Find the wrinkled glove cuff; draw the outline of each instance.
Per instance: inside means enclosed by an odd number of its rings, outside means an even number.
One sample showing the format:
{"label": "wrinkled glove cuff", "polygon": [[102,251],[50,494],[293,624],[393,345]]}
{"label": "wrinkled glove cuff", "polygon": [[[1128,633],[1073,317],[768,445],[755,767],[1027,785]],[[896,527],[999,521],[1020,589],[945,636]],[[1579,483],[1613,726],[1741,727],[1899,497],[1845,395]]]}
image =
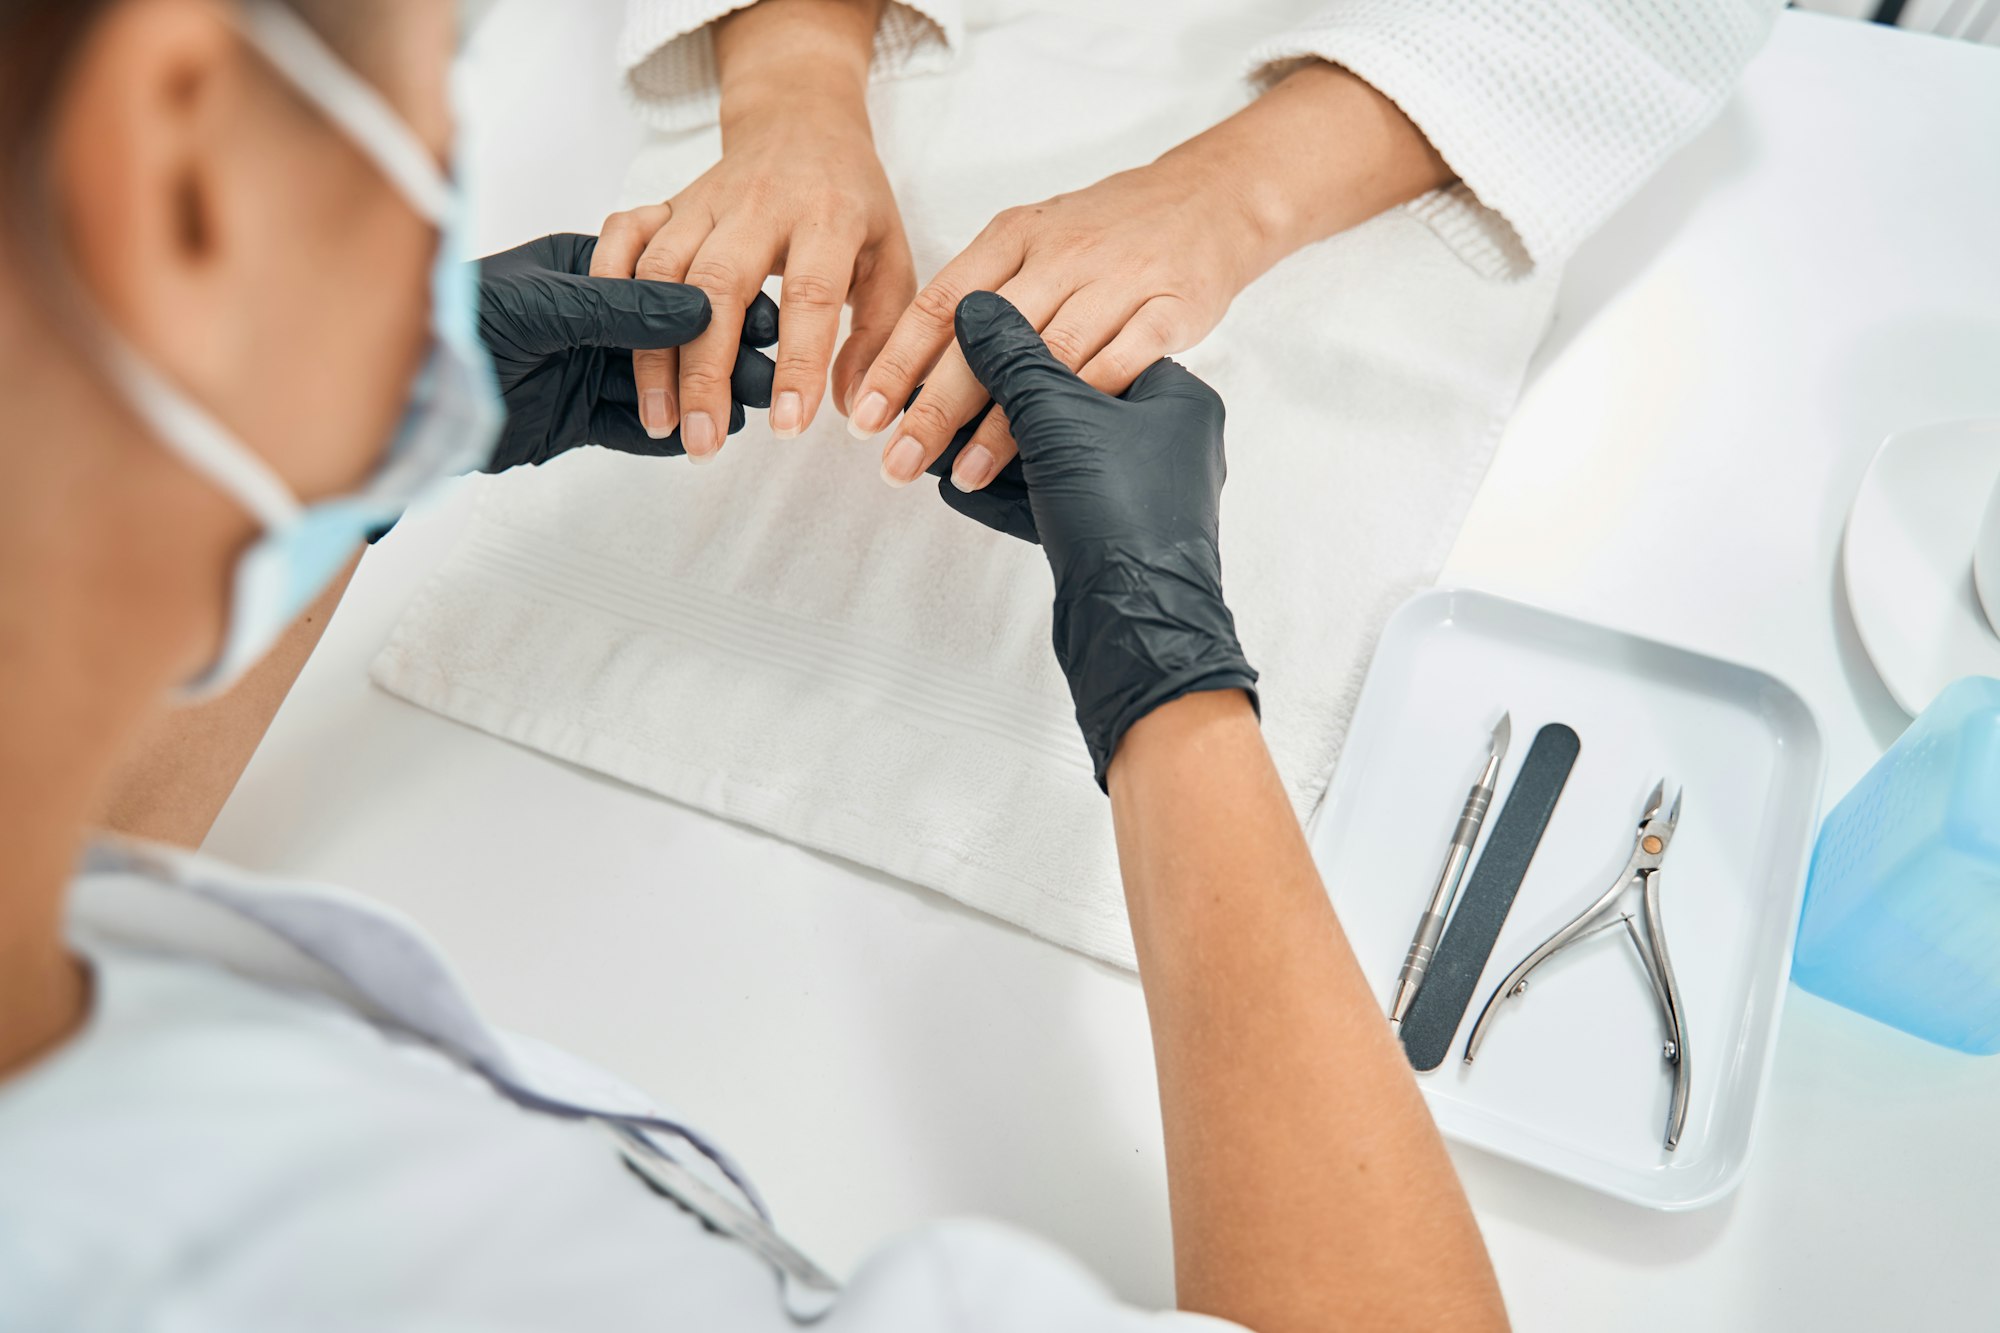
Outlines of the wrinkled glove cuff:
{"label": "wrinkled glove cuff", "polygon": [[1066,675],[1098,785],[1105,790],[1109,765],[1127,729],[1152,711],[1187,694],[1241,688],[1261,715],[1255,684],[1259,676],[1244,657],[1221,588],[1214,553],[1176,550],[1171,560],[1140,565],[1114,554],[1092,563],[1088,574],[1058,586],[1053,636],[1056,655]]}

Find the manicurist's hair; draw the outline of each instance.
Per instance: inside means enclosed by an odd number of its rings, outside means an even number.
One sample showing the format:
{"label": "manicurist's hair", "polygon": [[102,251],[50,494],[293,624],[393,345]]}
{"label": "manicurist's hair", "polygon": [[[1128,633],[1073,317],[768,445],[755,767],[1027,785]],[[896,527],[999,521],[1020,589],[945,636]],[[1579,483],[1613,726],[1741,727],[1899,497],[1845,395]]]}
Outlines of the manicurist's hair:
{"label": "manicurist's hair", "polygon": [[5,221],[9,232],[18,232],[26,223],[42,196],[41,154],[48,116],[76,53],[90,29],[114,0],[0,0],[0,170],[4,170]]}

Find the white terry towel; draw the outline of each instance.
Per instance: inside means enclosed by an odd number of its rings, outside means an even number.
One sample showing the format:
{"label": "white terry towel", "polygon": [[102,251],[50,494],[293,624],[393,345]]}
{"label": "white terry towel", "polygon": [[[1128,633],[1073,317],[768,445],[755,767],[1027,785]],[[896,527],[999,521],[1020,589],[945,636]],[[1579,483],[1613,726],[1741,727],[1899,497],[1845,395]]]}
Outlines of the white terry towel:
{"label": "white terry towel", "polygon": [[[1049,642],[1051,579],[1040,551],[946,511],[928,478],[898,492],[878,480],[879,442],[855,443],[830,407],[804,437],[775,442],[760,415],[706,468],[590,450],[485,482],[464,541],[414,600],[373,669],[380,685],[443,714],[684,802],[918,882],[1096,958],[1133,966],[1111,831]],[[1397,602],[1433,580],[1462,519],[1549,313],[1553,276],[1510,284],[1479,278],[1412,214],[1400,210],[1288,259],[1242,295],[1218,330],[1182,359],[1226,398],[1230,471],[1221,525],[1226,587],[1249,659],[1261,670],[1265,734],[1302,818],[1325,792],[1377,631]],[[1121,4],[1027,14],[974,34],[953,71],[875,87],[874,124],[924,275],[956,253],[994,213],[1142,163],[1241,104],[1241,59],[1256,35],[1283,28],[1285,4]],[[665,198],[716,158],[718,137],[707,129],[656,140],[628,178],[633,201]]]}

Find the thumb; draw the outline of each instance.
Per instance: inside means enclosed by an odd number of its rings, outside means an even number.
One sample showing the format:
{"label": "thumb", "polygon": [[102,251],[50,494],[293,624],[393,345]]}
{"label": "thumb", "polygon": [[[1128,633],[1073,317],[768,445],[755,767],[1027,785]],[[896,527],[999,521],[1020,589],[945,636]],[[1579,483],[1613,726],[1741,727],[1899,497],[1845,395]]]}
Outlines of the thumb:
{"label": "thumb", "polygon": [[545,357],[580,347],[650,349],[677,347],[691,340],[707,327],[711,313],[708,298],[700,289],[685,284],[584,276],[541,270],[498,277],[482,283],[480,294],[480,328],[489,346],[507,345],[528,356]]}
{"label": "thumb", "polygon": [[490,278],[538,269],[582,275],[589,273],[597,241],[595,236],[572,233],[555,233],[542,236],[508,250],[489,255],[476,261],[481,277]]}
{"label": "thumb", "polygon": [[1037,403],[1083,396],[1094,399],[1101,396],[1082,381],[1051,353],[1038,332],[1006,299],[992,292],[974,292],[961,299],[955,313],[955,332],[968,367],[1013,422],[1018,443],[1022,421],[1032,418]]}
{"label": "thumb", "polygon": [[1128,402],[1137,403],[1161,399],[1173,399],[1210,406],[1219,414],[1223,408],[1220,396],[1205,382],[1177,362],[1167,358],[1161,358],[1141,372],[1121,397]]}

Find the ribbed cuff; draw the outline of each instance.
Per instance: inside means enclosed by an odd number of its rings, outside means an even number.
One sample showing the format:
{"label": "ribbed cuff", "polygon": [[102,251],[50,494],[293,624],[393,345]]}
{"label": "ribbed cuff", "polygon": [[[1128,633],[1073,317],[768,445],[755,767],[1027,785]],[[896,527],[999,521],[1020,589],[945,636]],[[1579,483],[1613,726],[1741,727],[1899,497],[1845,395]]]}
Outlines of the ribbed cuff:
{"label": "ribbed cuff", "polygon": [[1404,205],[1404,210],[1424,223],[1473,270],[1483,277],[1499,280],[1518,280],[1531,274],[1537,266],[1518,234],[1502,215],[1481,203],[1472,189],[1462,181],[1428,193]]}
{"label": "ribbed cuff", "polygon": [[1307,58],[1342,66],[1392,100],[1427,137],[1463,184],[1407,206],[1477,271],[1510,278],[1560,264],[1726,103],[1748,60],[1769,33],[1781,0],[1453,0],[1339,0],[1305,25],[1254,49],[1248,67],[1253,82],[1268,83]]}

